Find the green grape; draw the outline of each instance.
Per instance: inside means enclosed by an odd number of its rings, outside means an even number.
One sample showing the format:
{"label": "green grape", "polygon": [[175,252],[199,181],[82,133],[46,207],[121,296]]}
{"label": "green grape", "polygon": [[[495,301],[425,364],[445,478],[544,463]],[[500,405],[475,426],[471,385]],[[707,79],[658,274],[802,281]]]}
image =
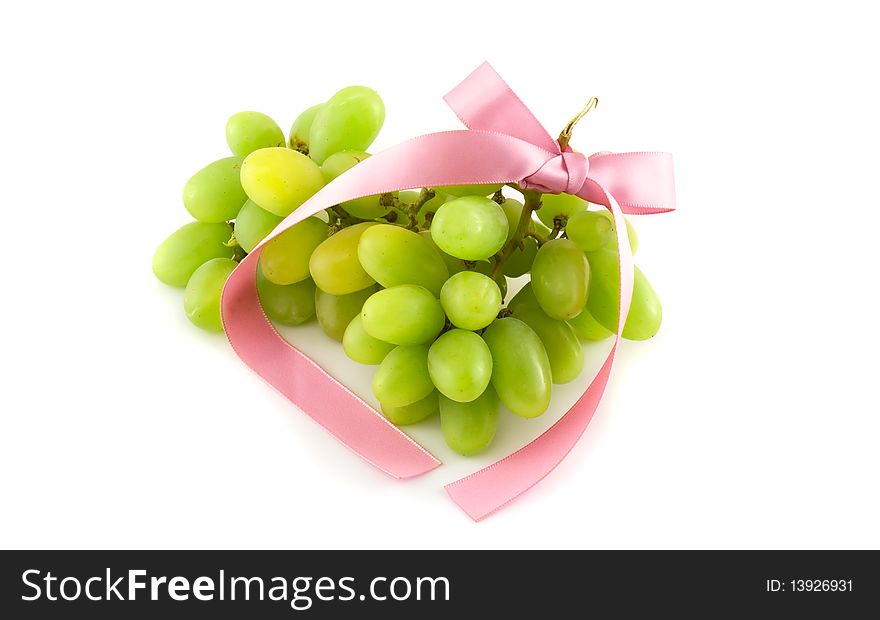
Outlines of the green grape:
{"label": "green grape", "polygon": [[588,203],[579,197],[563,193],[561,194],[543,194],[541,197],[542,206],[535,212],[540,221],[548,227],[553,228],[555,224],[554,218],[559,217],[567,218],[576,213],[587,209]]}
{"label": "green grape", "polygon": [[538,251],[532,267],[531,277],[532,289],[542,309],[553,318],[564,320],[572,318],[581,312],[586,302],[590,276],[589,265],[583,253],[572,240],[565,239],[555,239],[544,244]]}
{"label": "green grape", "polygon": [[529,223],[528,230],[529,234],[536,234],[545,239],[548,238],[551,232],[551,229],[546,227],[543,223],[537,220],[532,219]]}
{"label": "green grape", "polygon": [[464,456],[471,456],[484,451],[491,443],[496,433],[498,423],[500,404],[498,396],[490,384],[482,395],[473,401],[462,403],[440,395],[439,402],[441,428],[444,439],[451,449]]}
{"label": "green grape", "polygon": [[398,345],[408,346],[428,343],[434,340],[445,325],[445,317],[440,303],[429,290],[416,285],[401,285],[375,292],[365,303],[362,310],[363,328],[372,336],[380,340]]}
{"label": "green grape", "polygon": [[309,135],[312,123],[315,117],[324,104],[323,103],[311,106],[301,113],[294,121],[289,132],[289,139],[288,143],[291,148],[299,151],[308,150]]}
{"label": "green grape", "polygon": [[[493,259],[488,261],[478,261],[472,271],[486,275],[492,278],[491,274],[497,262]],[[507,281],[503,273],[493,279],[499,288],[503,300],[507,293]]]}
{"label": "green grape", "polygon": [[458,329],[452,329],[439,337],[430,347],[427,360],[429,373],[432,381],[441,394],[455,401],[464,402],[472,401],[482,394],[490,382],[492,371],[492,356],[484,340],[474,332]]}
{"label": "green grape", "polygon": [[470,196],[451,200],[440,206],[432,220],[431,231],[435,243],[445,252],[455,257],[465,260],[483,260],[492,256],[504,246],[508,232],[507,218],[499,205],[492,200],[484,197]]}
{"label": "green grape", "polygon": [[455,197],[477,196],[486,197],[491,195],[501,189],[502,184],[497,184],[462,185],[446,186],[442,186],[435,189]]}
{"label": "green grape", "polygon": [[531,418],[541,415],[550,404],[552,385],[550,364],[545,348],[537,334],[525,323],[513,317],[508,317],[494,321],[484,332],[483,337],[492,353],[493,367],[491,382],[501,401],[512,412],[520,417]]}
{"label": "green grape", "polygon": [[267,280],[258,265],[256,281],[261,304],[267,316],[274,321],[286,325],[298,325],[305,322],[315,315],[315,307],[316,287],[313,280],[309,278],[291,285],[279,285]]}
{"label": "green grape", "polygon": [[399,192],[399,198],[400,202],[407,204],[413,204],[417,202],[420,196],[420,190],[412,189],[404,190]]}
{"label": "green grape", "polygon": [[383,414],[389,421],[398,426],[408,425],[416,423],[428,418],[439,410],[438,392],[434,390],[427,396],[413,403],[399,407],[393,407],[380,402],[380,407]]}
{"label": "green grape", "polygon": [[238,157],[226,157],[209,164],[193,175],[186,183],[183,193],[184,206],[193,217],[201,222],[214,223],[224,222],[235,218],[248,197],[242,187],[239,175],[243,166],[242,159]]}
{"label": "green grape", "polygon": [[440,300],[443,308],[450,321],[457,327],[468,330],[479,330],[489,325],[495,318],[501,308],[502,296],[498,285],[489,276],[473,271],[463,271],[452,276],[444,283],[440,292]]}
{"label": "green grape", "polygon": [[566,322],[551,318],[536,304],[520,304],[513,312],[513,316],[524,322],[537,334],[544,346],[550,363],[552,383],[562,384],[570,382],[578,377],[583,368],[584,362],[583,349],[572,327]]}
{"label": "green grape", "polygon": [[379,366],[374,377],[372,385],[373,393],[380,402],[389,407],[402,407],[416,402],[428,396],[434,389],[428,370],[427,358],[428,354],[428,344],[415,346],[399,346],[394,348],[383,360]]}
{"label": "green grape", "polygon": [[248,200],[242,207],[235,221],[235,235],[237,243],[249,254],[283,219],[261,208],[253,200]]}
{"label": "green grape", "polygon": [[422,238],[426,240],[442,259],[446,266],[450,276],[468,269],[465,262],[448,254],[440,249],[433,240],[430,230],[423,230],[418,233]]}
{"label": "green grape", "polygon": [[236,113],[227,121],[226,130],[226,140],[233,154],[243,158],[256,150],[271,147],[282,147],[287,146],[284,133],[273,119],[263,113],[250,111]]}
{"label": "green grape", "polygon": [[[369,154],[361,151],[348,150],[335,153],[326,158],[320,169],[327,184],[358,163],[369,157]],[[380,204],[380,195],[374,195],[355,199],[341,203],[341,207],[352,216],[363,219],[374,219],[384,216],[390,209]]]}
{"label": "green grape", "polygon": [[579,315],[567,321],[574,331],[577,337],[583,341],[601,341],[613,335],[612,331],[608,330],[597,321],[592,315],[586,307]]}
{"label": "green grape", "polygon": [[390,351],[394,349],[395,345],[379,340],[369,335],[363,328],[361,316],[359,312],[350,322],[344,333],[342,341],[344,350],[350,359],[359,363],[371,365],[379,364]]}
{"label": "green grape", "polygon": [[502,204],[500,205],[508,221],[508,230],[507,241],[509,242],[517,232],[522,212],[524,207],[523,203],[517,200],[509,198],[505,198]]}
{"label": "green grape", "polygon": [[[417,224],[423,228],[429,228],[434,216],[439,208],[446,202],[452,199],[453,197],[438,190],[435,190],[435,196],[424,203],[417,213]],[[409,204],[411,204],[417,201],[418,197],[413,201]]]}
{"label": "green grape", "polygon": [[330,98],[316,114],[311,125],[309,135],[309,155],[317,164],[322,164],[326,158],[334,153],[345,150],[365,150],[377,136],[384,122],[385,112],[384,105],[378,93],[364,86],[349,86],[339,91]]}
{"label": "green grape", "polygon": [[[260,263],[267,279],[277,284],[286,285],[302,281],[310,276],[310,259],[317,248],[328,241],[328,225],[317,217],[313,216],[292,226],[266,243],[260,255]],[[316,279],[316,283],[320,286],[321,282]],[[337,295],[336,291],[330,291]]]}
{"label": "green grape", "polygon": [[519,305],[528,304],[539,306],[537,299],[534,294],[531,282],[527,282],[510,301],[507,306],[511,311],[515,310]]}
{"label": "green grape", "polygon": [[324,333],[334,340],[343,341],[345,331],[355,316],[360,314],[365,302],[376,290],[376,286],[371,286],[362,290],[344,295],[332,295],[317,288],[315,292],[315,306],[318,322]]}
{"label": "green grape", "polygon": [[214,258],[204,263],[193,273],[186,286],[184,297],[184,306],[186,314],[192,323],[198,327],[207,331],[219,332],[223,330],[221,318],[221,296],[225,281],[239,263],[229,258]]}
{"label": "green grape", "polygon": [[232,227],[226,223],[212,223],[192,222],[181,227],[165,239],[158,247],[153,255],[152,264],[153,272],[160,281],[168,285],[180,288],[185,287],[193,272],[204,263],[214,258],[230,258],[234,255],[235,249],[224,244],[232,237]]}
{"label": "green grape", "polygon": [[447,267],[440,255],[425,238],[414,232],[401,227],[389,224],[377,224],[364,232],[360,238],[357,250],[358,258],[366,273],[381,285],[387,288],[403,284],[414,284],[424,287],[436,296],[440,296],[440,290],[449,275]]}
{"label": "green grape", "polygon": [[523,249],[517,247],[504,263],[503,270],[504,275],[513,278],[522,276],[531,270],[536,255],[538,251],[538,245],[536,240],[532,237],[525,237],[523,240]]}
{"label": "green grape", "polygon": [[324,180],[320,168],[306,156],[299,152],[283,147],[272,147],[258,150],[247,156],[241,166],[241,184],[248,197],[264,209],[284,218],[324,186]]}
{"label": "green grape", "polygon": [[[637,232],[634,226],[627,217],[625,219],[627,230],[627,234],[629,241],[632,255],[635,255],[638,249],[639,243]],[[612,214],[604,208],[595,212],[608,220],[611,224],[611,233],[606,246],[608,248],[617,248],[617,239],[616,237]]]}
{"label": "green grape", "polygon": [[609,243],[613,235],[613,229],[612,222],[607,218],[601,216],[599,212],[593,211],[584,211],[573,214],[569,219],[565,229],[567,237],[573,241],[580,249],[586,252],[596,251]]}
{"label": "green grape", "polygon": [[[590,296],[587,307],[594,318],[604,327],[612,332],[616,331],[616,326],[619,307],[619,282],[618,259],[616,250],[604,249],[587,255],[591,265],[592,277],[590,284]],[[645,340],[655,335],[659,329],[662,321],[662,307],[656,293],[641,271],[635,266],[633,294],[629,312],[623,331],[623,337],[632,340]]]}
{"label": "green grape", "polygon": [[341,229],[316,247],[309,262],[309,270],[318,287],[325,291],[334,295],[344,295],[363,289],[373,284],[375,280],[367,274],[359,262],[357,250],[361,235],[369,228],[377,224],[370,222],[365,222]]}

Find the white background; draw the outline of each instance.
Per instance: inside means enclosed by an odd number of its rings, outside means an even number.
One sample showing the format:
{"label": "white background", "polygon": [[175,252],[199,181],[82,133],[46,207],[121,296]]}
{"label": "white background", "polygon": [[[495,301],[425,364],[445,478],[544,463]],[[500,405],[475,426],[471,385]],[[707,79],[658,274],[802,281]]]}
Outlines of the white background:
{"label": "white background", "polygon": [[[878,101],[876,20],[853,3],[738,2],[725,11],[710,3],[447,1],[441,3],[301,2],[5,3],[0,16],[3,236],[0,547],[94,547],[707,548],[880,547],[880,409],[877,394]],[[475,525],[448,499],[441,485],[513,449],[538,432],[574,398],[573,388],[560,391],[554,409],[539,423],[505,417],[493,453],[472,461],[452,456],[431,424],[417,434],[447,465],[415,481],[397,482],[360,461],[237,361],[224,339],[191,328],[182,311],[181,293],[158,284],[149,270],[153,248],[187,218],[179,194],[190,173],[226,153],[223,123],[236,110],[257,109],[272,115],[286,129],[300,111],[347,84],[366,83],[383,94],[388,118],[374,151],[419,133],[459,127],[440,97],[485,58],[492,62],[554,134],[594,94],[601,104],[577,129],[573,144],[582,151],[668,150],[675,153],[679,212],[637,220],[643,244],[636,259],[663,298],[665,323],[655,340],[624,345],[609,391],[583,441],[545,482],[495,516]],[[339,348],[311,328],[290,336],[368,399],[370,370],[345,361]]]}

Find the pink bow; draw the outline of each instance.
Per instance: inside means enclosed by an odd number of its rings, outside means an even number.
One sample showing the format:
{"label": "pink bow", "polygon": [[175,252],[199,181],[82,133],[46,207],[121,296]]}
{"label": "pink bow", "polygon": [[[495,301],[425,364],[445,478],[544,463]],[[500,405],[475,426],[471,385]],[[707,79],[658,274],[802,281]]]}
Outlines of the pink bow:
{"label": "pink bow", "polygon": [[445,97],[447,102],[470,129],[423,135],[376,154],[331,182],[283,221],[234,271],[223,290],[222,312],[225,331],[235,352],[256,372],[356,453],[395,478],[418,476],[440,465],[439,461],[280,336],[261,309],[255,285],[257,261],[264,244],[288,228],[326,208],[354,198],[411,188],[486,183],[516,183],[525,188],[554,193],[567,192],[608,208],[614,218],[620,256],[620,317],[615,344],[598,374],[572,408],[541,436],[499,462],[445,486],[452,499],[476,521],[493,513],[539,482],[565,457],[586,428],[604,392],[627,315],[632,292],[633,266],[623,213],[644,214],[673,210],[675,202],[671,155],[660,153],[597,154],[587,158],[578,152],[563,151],[497,73],[485,62]]}

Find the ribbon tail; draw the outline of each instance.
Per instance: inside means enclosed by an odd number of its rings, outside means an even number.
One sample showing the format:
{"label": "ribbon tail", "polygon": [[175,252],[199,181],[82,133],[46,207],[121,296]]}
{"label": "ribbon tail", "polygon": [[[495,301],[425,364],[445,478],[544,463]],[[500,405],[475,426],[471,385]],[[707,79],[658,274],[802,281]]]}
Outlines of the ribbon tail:
{"label": "ribbon tail", "polygon": [[605,391],[629,310],[632,293],[634,268],[626,230],[623,212],[615,199],[605,188],[588,179],[589,191],[597,198],[596,203],[605,205],[612,213],[618,238],[620,294],[617,332],[614,345],[598,374],[578,401],[549,429],[533,441],[507,457],[466,477],[449,484],[445,487],[452,500],[477,522],[486,518],[524,493],[544,478],[563,460],[578,441],[591,421]]}
{"label": "ribbon tail", "polygon": [[451,499],[475,521],[479,521],[493,514],[524,493],[543,479],[563,460],[578,441],[588,426],[605,390],[610,374],[617,348],[616,343],[596,377],[572,408],[557,422],[536,440],[505,458],[482,470],[449,484],[445,488]]}
{"label": "ribbon tail", "polygon": [[548,156],[544,150],[510,136],[478,131],[463,130],[424,135],[395,146],[360,163],[323,188],[281,222],[233,271],[223,290],[221,310],[226,335],[236,354],[259,375],[349,448],[377,467],[398,479],[416,476],[439,466],[439,461],[281,336],[263,312],[256,287],[256,270],[263,245],[291,227],[326,208],[354,198],[410,188],[443,185],[516,181],[539,167]]}
{"label": "ribbon tail", "polygon": [[676,201],[672,154],[657,152],[634,152],[632,153],[599,153],[589,157],[589,177],[594,183],[587,183],[579,194],[582,198],[597,204],[605,204],[605,190],[614,196],[625,214],[649,214],[667,212],[675,209]]}
{"label": "ribbon tail", "polygon": [[441,462],[401,431],[389,423],[366,403],[283,338],[276,330],[262,310],[256,288],[255,280],[260,248],[246,258],[236,270],[237,277],[229,279],[223,294],[223,319],[227,336],[234,350],[241,359],[275,388],[354,452],[383,471],[396,478],[408,478],[420,475],[439,466]]}

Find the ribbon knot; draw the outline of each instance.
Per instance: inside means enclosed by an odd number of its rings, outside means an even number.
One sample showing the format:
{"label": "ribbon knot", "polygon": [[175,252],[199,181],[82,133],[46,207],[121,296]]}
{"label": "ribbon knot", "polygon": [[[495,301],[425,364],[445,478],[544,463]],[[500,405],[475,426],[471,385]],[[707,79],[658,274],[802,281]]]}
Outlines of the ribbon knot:
{"label": "ribbon knot", "polygon": [[589,159],[582,153],[568,150],[550,159],[538,170],[521,181],[520,187],[546,193],[551,193],[555,194],[564,193],[575,195],[580,193],[588,176],[589,170]]}

